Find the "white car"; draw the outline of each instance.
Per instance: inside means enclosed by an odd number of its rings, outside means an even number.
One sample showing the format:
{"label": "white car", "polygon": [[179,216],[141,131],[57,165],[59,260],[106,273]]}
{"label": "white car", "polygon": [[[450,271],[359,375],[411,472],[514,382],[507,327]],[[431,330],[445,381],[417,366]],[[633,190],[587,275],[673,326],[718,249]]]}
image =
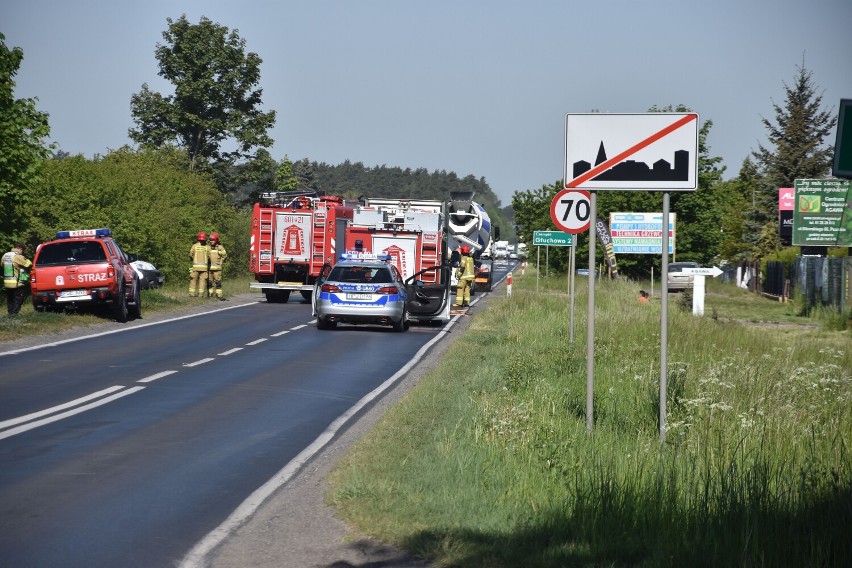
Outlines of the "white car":
{"label": "white car", "polygon": [[668,275],[667,279],[669,292],[678,292],[693,288],[694,280],[693,274],[683,272],[683,268],[699,268],[698,262],[675,262],[668,265]]}

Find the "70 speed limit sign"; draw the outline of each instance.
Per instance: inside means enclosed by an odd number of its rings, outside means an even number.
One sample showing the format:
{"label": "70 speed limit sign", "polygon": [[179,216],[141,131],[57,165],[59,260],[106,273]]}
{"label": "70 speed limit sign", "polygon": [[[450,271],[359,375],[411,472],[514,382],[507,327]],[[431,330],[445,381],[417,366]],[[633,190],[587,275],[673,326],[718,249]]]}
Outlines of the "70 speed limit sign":
{"label": "70 speed limit sign", "polygon": [[550,209],[551,217],[556,226],[566,233],[575,234],[583,233],[589,229],[591,212],[590,196],[589,192],[575,189],[563,189],[557,193],[552,201]]}

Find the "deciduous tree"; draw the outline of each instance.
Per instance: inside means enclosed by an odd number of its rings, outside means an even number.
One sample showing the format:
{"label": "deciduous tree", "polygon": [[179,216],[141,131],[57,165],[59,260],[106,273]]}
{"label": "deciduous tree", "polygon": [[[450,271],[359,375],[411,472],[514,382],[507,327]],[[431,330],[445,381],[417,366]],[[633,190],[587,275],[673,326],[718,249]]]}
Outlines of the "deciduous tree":
{"label": "deciduous tree", "polygon": [[24,56],[21,48],[7,48],[4,35],[0,32],[0,228],[0,246],[4,252],[15,242],[24,238],[25,219],[21,212],[28,197],[29,188],[38,177],[42,161],[50,156],[50,148],[45,141],[49,134],[48,114],[37,110],[35,98],[14,99],[15,78]]}
{"label": "deciduous tree", "polygon": [[[190,24],[185,15],[177,20],[167,19],[169,27],[163,34],[166,43],[157,45],[155,52],[159,65],[159,74],[175,86],[174,94],[166,96],[152,90],[144,83],[142,90],[131,97],[131,111],[135,127],[129,130],[130,139],[145,147],[179,146],[187,152],[191,170],[215,167],[221,175],[227,175],[230,168],[242,160],[254,160],[258,150],[272,146],[268,131],[275,123],[275,111],[261,111],[260,66],[262,59],[255,53],[245,51],[246,43],[237,33],[202,16],[198,24]],[[217,178],[219,188],[227,188],[228,184]]]}

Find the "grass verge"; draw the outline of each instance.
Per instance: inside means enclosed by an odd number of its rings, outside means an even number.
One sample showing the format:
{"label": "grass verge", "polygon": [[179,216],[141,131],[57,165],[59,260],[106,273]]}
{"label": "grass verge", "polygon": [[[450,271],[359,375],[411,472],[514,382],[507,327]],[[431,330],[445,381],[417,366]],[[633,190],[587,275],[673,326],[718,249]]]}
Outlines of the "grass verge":
{"label": "grass verge", "polygon": [[677,307],[675,294],[669,306],[667,443],[661,447],[658,432],[660,299],[648,305],[634,300],[638,286],[628,282],[601,282],[596,298],[594,432],[585,433],[585,280],[579,281],[574,344],[569,344],[568,307],[564,279],[543,279],[537,294],[535,275],[523,278],[515,278],[512,297],[491,297],[489,310],[479,312],[462,340],[453,343],[443,362],[418,384],[339,464],[331,476],[328,499],[357,530],[403,547],[442,566],[474,567],[651,566],[847,566],[852,564],[852,415],[852,357],[849,332],[826,332],[807,319],[790,317],[785,334],[765,332],[766,308],[758,305],[746,317],[738,317],[738,302],[774,302],[761,298],[708,294],[704,314],[731,312],[731,317],[696,317]]}
{"label": "grass verge", "polygon": [[[85,309],[77,311],[41,313],[34,311],[30,295],[25,301],[19,314],[13,316],[7,315],[5,294],[0,294],[0,301],[2,309],[0,317],[0,342],[13,340],[28,336],[56,334],[72,328],[93,326],[113,319],[108,309],[95,310]],[[188,282],[169,282],[162,288],[142,291],[142,311],[143,319],[147,315],[179,310],[207,303],[214,300],[206,298],[192,298],[188,296]],[[250,292],[248,284],[252,278],[248,275],[241,278],[231,278],[223,281],[224,297]]]}

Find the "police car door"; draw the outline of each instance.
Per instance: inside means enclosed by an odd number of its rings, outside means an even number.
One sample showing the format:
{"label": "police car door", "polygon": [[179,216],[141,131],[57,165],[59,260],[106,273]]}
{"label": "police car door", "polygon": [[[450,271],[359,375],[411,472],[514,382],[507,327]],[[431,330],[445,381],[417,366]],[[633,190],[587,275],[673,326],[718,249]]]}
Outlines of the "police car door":
{"label": "police car door", "polygon": [[316,302],[319,295],[321,286],[327,279],[332,268],[331,263],[325,263],[322,267],[319,274],[316,279],[311,299],[312,309],[312,316],[316,316]]}
{"label": "police car door", "polygon": [[408,295],[407,310],[410,316],[416,319],[430,317],[440,317],[444,315],[444,319],[449,320],[450,289],[452,269],[446,265],[442,265],[422,270],[405,280],[405,284]]}

